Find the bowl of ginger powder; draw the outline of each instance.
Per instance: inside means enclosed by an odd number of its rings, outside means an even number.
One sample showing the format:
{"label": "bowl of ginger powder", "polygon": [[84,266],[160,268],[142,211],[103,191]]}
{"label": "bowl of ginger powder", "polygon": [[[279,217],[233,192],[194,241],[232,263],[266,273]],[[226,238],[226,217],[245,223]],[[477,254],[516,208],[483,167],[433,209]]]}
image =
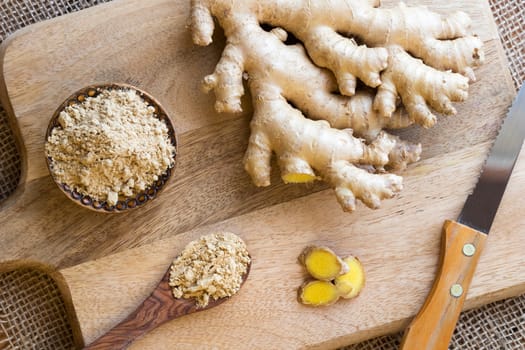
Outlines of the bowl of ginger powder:
{"label": "bowl of ginger powder", "polygon": [[69,97],[57,110],[51,119],[46,133],[45,152],[48,168],[53,179],[63,193],[76,203],[86,208],[100,212],[117,213],[140,207],[158,196],[172,174],[177,154],[177,143],[175,131],[168,115],[159,103],[147,93],[135,87],[125,84],[107,84],[85,87]]}

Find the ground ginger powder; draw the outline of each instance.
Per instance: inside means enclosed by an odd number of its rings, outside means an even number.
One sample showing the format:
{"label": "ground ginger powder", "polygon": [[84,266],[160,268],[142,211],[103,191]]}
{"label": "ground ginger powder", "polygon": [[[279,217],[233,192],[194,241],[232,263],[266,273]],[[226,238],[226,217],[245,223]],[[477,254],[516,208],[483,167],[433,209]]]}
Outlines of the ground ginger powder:
{"label": "ground ginger powder", "polygon": [[81,103],[68,106],[61,112],[58,118],[59,126],[54,128],[45,145],[46,155],[52,159],[51,170],[57,182],[66,184],[80,193],[91,197],[96,200],[105,201],[110,205],[115,205],[120,197],[130,197],[138,194],[156,181],[166,170],[174,165],[175,149],[170,140],[166,123],[154,117],[155,108],[149,105],[136,91],[129,89],[104,89],[95,97],[88,97]]}
{"label": "ground ginger powder", "polygon": [[243,277],[247,272],[250,262],[250,258],[245,244],[240,237],[232,233],[222,232],[204,236],[199,239],[188,244],[181,254],[175,259],[170,268],[169,284],[172,289],[175,298],[196,299],[198,308],[207,306],[211,297],[214,301],[220,298],[233,296],[240,288],[243,281]]}

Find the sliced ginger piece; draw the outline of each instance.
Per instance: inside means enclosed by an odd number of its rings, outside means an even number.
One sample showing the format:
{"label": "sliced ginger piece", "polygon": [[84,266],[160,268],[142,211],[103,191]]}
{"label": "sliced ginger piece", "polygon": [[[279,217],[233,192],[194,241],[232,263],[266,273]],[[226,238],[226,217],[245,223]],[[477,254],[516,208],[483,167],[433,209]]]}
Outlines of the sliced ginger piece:
{"label": "sliced ginger piece", "polygon": [[330,281],[341,275],[345,274],[349,270],[348,265],[329,248],[320,246],[308,246],[303,251],[299,258],[299,259],[311,276],[316,279],[326,281]]}
{"label": "sliced ginger piece", "polygon": [[365,273],[362,265],[358,258],[350,256],[342,260],[347,264],[349,268],[348,272],[335,278],[335,284],[336,288],[339,292],[341,297],[348,299],[358,296],[365,284]]}
{"label": "sliced ginger piece", "polygon": [[327,306],[332,304],[336,302],[339,298],[340,294],[337,288],[333,283],[326,281],[316,280],[312,280],[314,281],[309,281],[303,284],[299,290],[299,300],[302,304],[314,306]]}

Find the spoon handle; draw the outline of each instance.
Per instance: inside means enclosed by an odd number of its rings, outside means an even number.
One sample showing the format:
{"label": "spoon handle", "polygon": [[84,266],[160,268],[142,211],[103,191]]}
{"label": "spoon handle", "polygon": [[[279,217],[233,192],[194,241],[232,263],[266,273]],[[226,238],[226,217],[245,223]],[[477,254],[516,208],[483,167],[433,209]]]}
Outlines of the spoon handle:
{"label": "spoon handle", "polygon": [[131,314],[127,318],[91,344],[84,348],[84,350],[101,350],[126,349],[133,341],[162,324],[168,321],[195,311],[193,305],[182,300],[174,299],[170,288],[168,284],[168,274],[166,274],[162,280],[150,296]]}
{"label": "spoon handle", "polygon": [[[166,322],[188,314],[209,309],[219,305],[230,298],[224,297],[216,299],[211,298],[205,307],[198,307],[195,299],[175,298],[169,285],[169,280],[170,274],[168,270],[153,292],[135,311],[124,320],[105,334],[83,349],[86,350],[107,350],[126,349],[133,341],[162,324]],[[248,263],[246,271],[242,279],[242,285],[245,282],[250,271],[251,263]]]}

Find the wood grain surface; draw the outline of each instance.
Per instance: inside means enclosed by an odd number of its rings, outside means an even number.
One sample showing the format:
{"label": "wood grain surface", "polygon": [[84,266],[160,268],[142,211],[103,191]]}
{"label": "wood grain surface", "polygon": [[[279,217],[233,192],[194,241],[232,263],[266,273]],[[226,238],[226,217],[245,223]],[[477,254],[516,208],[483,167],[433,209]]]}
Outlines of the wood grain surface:
{"label": "wood grain surface", "polygon": [[[281,185],[277,171],[273,171],[273,186],[263,189],[254,188],[243,169],[242,158],[248,140],[251,109],[248,95],[243,99],[244,114],[215,114],[213,95],[204,95],[199,89],[201,78],[213,71],[225,42],[219,31],[212,46],[204,48],[193,46],[187,24],[189,1],[153,0],[119,0],[29,27],[10,38],[2,47],[2,102],[7,106],[19,136],[24,157],[24,176],[19,190],[0,210],[0,255],[2,259],[25,258],[37,259],[59,267],[68,283],[86,344],[91,342],[127,317],[151,292],[173,258],[191,240],[215,230],[228,230],[243,236],[253,258],[251,274],[242,290],[229,303],[166,323],[136,343],[132,348],[158,349],[231,348],[332,348],[401,329],[419,309],[432,284],[439,255],[441,228],[445,219],[454,219],[476,181],[478,172],[515,93],[489,5],[484,1],[462,0],[446,4],[438,1],[407,1],[426,5],[442,13],[461,8],[472,17],[475,31],[485,43],[486,64],[477,70],[478,81],[471,85],[468,102],[457,104],[458,116],[440,119],[434,128],[427,130],[415,127],[398,133],[405,138],[423,143],[423,159],[404,172],[404,191],[394,199],[385,201],[381,209],[374,211],[360,206],[354,214],[343,213],[333,194],[322,185],[308,186]],[[83,86],[103,82],[126,82],[138,86],[156,97],[167,108],[179,136],[179,158],[173,180],[156,200],[141,209],[117,216],[93,213],[70,202],[53,183],[46,169],[43,147],[46,124],[58,105],[70,94]],[[525,219],[520,210],[524,207],[525,155],[520,156],[465,303],[467,308],[525,292],[525,268],[523,261]],[[360,258],[367,272],[367,285],[358,299],[341,301],[328,308],[309,308],[296,303],[296,290],[306,276],[296,258],[307,244],[325,244],[341,255],[354,254]],[[387,7],[396,1],[384,1]]]}

